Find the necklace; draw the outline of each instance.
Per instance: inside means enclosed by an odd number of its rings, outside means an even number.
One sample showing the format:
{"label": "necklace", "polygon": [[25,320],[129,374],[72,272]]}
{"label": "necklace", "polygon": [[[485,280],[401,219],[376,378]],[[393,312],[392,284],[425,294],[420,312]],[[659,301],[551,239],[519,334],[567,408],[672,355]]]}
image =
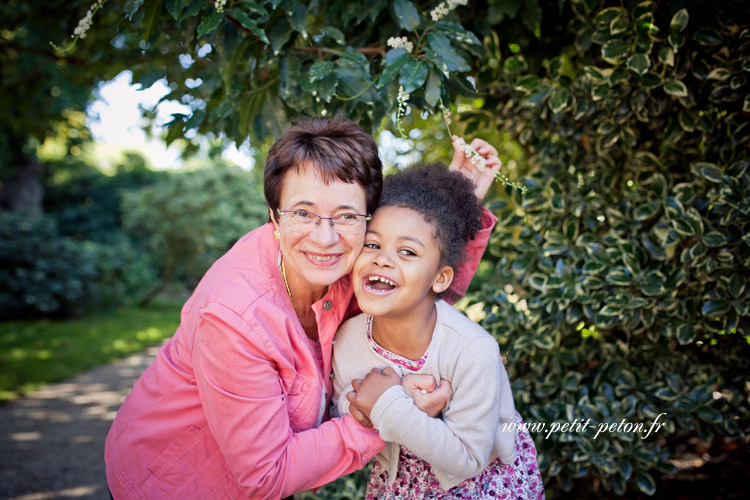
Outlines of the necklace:
{"label": "necklace", "polygon": [[294,304],[290,288],[287,279],[283,260],[281,260],[281,270],[283,281],[291,303],[297,317],[304,329],[309,329],[314,327],[318,324],[314,320],[312,324],[305,324],[300,317]]}

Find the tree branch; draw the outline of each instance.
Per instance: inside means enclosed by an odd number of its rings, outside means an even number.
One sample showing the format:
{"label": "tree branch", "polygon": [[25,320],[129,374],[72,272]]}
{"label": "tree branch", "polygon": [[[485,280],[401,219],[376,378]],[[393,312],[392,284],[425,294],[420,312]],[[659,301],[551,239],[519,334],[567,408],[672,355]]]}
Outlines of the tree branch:
{"label": "tree branch", "polygon": [[[293,45],[295,46],[290,47],[291,50],[321,54],[326,54],[339,55],[339,52],[333,49],[313,47],[308,47]],[[354,49],[358,52],[364,54],[372,54],[384,57],[386,52],[383,48],[377,47],[365,47]],[[256,39],[261,41],[259,37],[249,29],[245,27],[236,19],[229,15],[225,14],[226,18],[239,29],[247,33]]]}
{"label": "tree branch", "polygon": [[37,47],[29,47],[20,45],[10,42],[3,42],[0,46],[9,48],[21,52],[36,54],[53,60],[63,60],[71,64],[78,66],[82,66],[86,65],[85,61],[75,57],[67,57],[56,54],[52,51],[48,51]]}

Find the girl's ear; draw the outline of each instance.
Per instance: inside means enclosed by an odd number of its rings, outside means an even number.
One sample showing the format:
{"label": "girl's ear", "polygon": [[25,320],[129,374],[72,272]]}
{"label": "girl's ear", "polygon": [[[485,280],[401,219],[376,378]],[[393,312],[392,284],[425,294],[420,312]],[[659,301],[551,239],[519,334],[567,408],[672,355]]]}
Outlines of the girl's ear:
{"label": "girl's ear", "polygon": [[447,290],[452,282],[454,275],[454,269],[450,266],[445,265],[440,268],[432,286],[432,290],[437,294],[441,293]]}

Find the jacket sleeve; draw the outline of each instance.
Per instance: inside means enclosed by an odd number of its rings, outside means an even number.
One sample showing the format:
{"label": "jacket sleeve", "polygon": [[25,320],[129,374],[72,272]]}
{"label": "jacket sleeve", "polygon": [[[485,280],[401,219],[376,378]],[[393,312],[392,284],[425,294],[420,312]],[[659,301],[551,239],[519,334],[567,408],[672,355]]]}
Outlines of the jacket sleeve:
{"label": "jacket sleeve", "polygon": [[417,408],[401,386],[390,387],[378,400],[371,411],[371,421],[385,441],[399,443],[446,475],[461,481],[475,476],[481,472],[489,462],[500,416],[501,361],[496,342],[490,338],[469,342],[459,355],[452,383],[454,393],[449,405],[443,412],[443,418],[431,418]]}
{"label": "jacket sleeve", "polygon": [[325,422],[318,427],[295,433],[291,426],[285,398],[271,345],[237,314],[218,303],[210,303],[201,309],[192,353],[198,390],[211,433],[218,444],[236,479],[250,499],[287,497],[295,492],[318,487],[362,467],[385,446],[376,431],[360,426],[350,415]]}
{"label": "jacket sleeve", "polygon": [[446,292],[443,298],[446,302],[452,304],[464,296],[477,270],[485,250],[488,244],[491,233],[498,218],[484,206],[482,212],[482,226],[473,239],[468,242],[465,250],[465,254],[463,262],[459,267],[449,288]]}

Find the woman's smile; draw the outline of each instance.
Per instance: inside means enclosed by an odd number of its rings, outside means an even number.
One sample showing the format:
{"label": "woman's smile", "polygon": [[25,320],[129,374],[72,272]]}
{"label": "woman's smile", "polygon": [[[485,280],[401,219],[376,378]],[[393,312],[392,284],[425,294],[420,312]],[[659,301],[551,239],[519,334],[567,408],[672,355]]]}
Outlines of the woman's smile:
{"label": "woman's smile", "polygon": [[[280,235],[279,242],[289,284],[295,297],[307,294],[320,297],[328,287],[351,271],[355,260],[361,250],[366,227],[363,223],[359,232],[340,234],[332,227],[330,219],[322,219],[301,228],[293,223],[287,215],[271,214]],[[353,213],[362,214],[366,212],[366,198],[364,189],[359,184],[333,180],[326,183],[314,166],[309,165],[288,172],[284,180],[280,198],[280,209],[287,211],[306,211],[326,218],[341,214]]]}

